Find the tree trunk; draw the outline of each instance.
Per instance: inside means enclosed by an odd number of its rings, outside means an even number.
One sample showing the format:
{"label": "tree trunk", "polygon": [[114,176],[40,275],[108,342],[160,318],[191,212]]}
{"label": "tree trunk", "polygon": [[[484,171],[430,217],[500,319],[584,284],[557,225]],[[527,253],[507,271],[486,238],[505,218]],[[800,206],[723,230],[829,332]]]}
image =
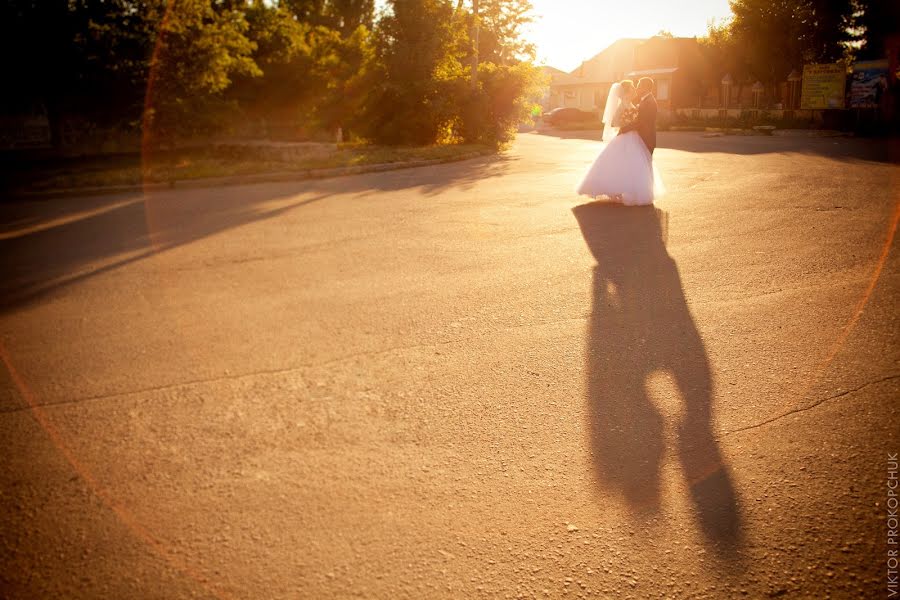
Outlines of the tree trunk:
{"label": "tree trunk", "polygon": [[473,89],[477,89],[479,54],[479,0],[473,0],[473,47],[472,70],[472,75],[471,77]]}

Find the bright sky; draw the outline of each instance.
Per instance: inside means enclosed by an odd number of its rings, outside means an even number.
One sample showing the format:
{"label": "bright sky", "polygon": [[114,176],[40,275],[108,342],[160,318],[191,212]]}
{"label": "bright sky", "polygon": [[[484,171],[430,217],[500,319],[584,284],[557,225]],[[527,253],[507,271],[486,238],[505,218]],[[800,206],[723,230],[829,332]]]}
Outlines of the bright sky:
{"label": "bright sky", "polygon": [[595,55],[619,38],[647,38],[664,29],[679,37],[688,37],[705,34],[709,19],[720,20],[731,16],[728,0],[531,0],[536,18],[527,37],[537,45],[537,62],[570,71],[579,66],[582,61]]}
{"label": "bright sky", "polygon": [[[536,18],[526,37],[536,44],[537,50],[536,62],[568,71],[574,70],[583,61],[595,55],[620,38],[649,38],[664,29],[679,37],[691,37],[705,34],[708,21],[730,18],[731,14],[728,0],[531,0]],[[376,0],[376,9],[385,6],[385,0]],[[471,0],[464,0],[466,6],[471,6]]]}

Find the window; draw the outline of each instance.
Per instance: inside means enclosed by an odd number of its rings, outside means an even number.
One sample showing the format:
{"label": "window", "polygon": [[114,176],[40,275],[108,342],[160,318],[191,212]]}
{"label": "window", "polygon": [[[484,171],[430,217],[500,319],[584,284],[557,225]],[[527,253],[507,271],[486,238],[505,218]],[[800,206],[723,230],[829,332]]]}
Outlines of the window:
{"label": "window", "polygon": [[657,83],[657,95],[656,95],[659,100],[669,100],[669,80],[659,80]]}
{"label": "window", "polygon": [[604,100],[601,90],[595,90],[593,95],[594,105],[595,108],[603,106]]}

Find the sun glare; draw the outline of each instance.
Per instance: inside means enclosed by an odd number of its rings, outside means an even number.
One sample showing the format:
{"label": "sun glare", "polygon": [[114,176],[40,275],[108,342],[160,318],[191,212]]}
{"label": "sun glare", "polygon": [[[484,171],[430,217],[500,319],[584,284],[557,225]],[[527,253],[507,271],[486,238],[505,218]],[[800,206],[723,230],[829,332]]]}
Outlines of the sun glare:
{"label": "sun glare", "polygon": [[724,19],[730,16],[729,0],[692,0],[688,2],[673,2],[669,0],[604,1],[590,0],[533,0],[535,22],[531,25],[528,37],[536,46],[538,63],[569,71],[575,68],[583,61],[598,53],[619,38],[647,38],[664,29],[674,35],[688,37],[702,35],[706,30],[708,21]]}

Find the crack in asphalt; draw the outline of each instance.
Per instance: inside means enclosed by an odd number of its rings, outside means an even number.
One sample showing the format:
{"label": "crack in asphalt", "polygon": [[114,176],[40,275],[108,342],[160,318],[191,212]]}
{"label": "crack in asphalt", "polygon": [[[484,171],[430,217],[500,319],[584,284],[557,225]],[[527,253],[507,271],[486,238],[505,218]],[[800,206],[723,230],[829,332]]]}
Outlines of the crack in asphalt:
{"label": "crack in asphalt", "polygon": [[823,398],[809,405],[791,410],[758,423],[742,427],[728,431],[722,434],[719,438],[723,438],[733,434],[760,428],[789,416],[811,410],[829,401],[858,392],[873,385],[877,385],[889,381],[900,378],[900,374],[893,374],[860,385],[854,388],[849,389],[834,395]]}
{"label": "crack in asphalt", "polygon": [[[266,369],[236,374],[229,374],[212,377],[195,379],[129,390],[117,391],[91,396],[38,404],[42,408],[70,405],[103,400],[123,396],[164,391],[183,387],[213,383],[220,381],[232,381],[255,376],[284,374],[302,370],[320,368],[362,357],[389,354],[394,352],[427,348],[433,348],[472,341],[484,335],[472,335],[464,338],[457,338],[429,343],[393,346],[386,348],[353,353],[319,362],[302,363],[293,366],[274,369]],[[586,319],[589,315],[585,316],[507,326],[503,330],[512,331],[526,327],[537,327],[577,321]],[[30,411],[31,407],[21,406],[16,408],[0,409],[0,415],[13,414]]]}
{"label": "crack in asphalt", "polygon": [[[366,356],[375,356],[399,351],[441,346],[468,341],[474,338],[465,338],[442,341],[426,344],[417,344],[405,346],[396,346],[383,349],[360,352],[346,355],[319,362],[298,364],[293,366],[275,369],[264,369],[243,373],[222,375],[213,377],[196,379],[130,390],[118,391],[103,394],[53,402],[37,405],[42,408],[46,408],[104,400],[116,397],[164,391],[184,387],[213,383],[221,381],[236,380],[263,375],[278,375],[308,369],[314,369]],[[32,407],[22,406],[15,408],[0,410],[0,415],[30,411]]]}

